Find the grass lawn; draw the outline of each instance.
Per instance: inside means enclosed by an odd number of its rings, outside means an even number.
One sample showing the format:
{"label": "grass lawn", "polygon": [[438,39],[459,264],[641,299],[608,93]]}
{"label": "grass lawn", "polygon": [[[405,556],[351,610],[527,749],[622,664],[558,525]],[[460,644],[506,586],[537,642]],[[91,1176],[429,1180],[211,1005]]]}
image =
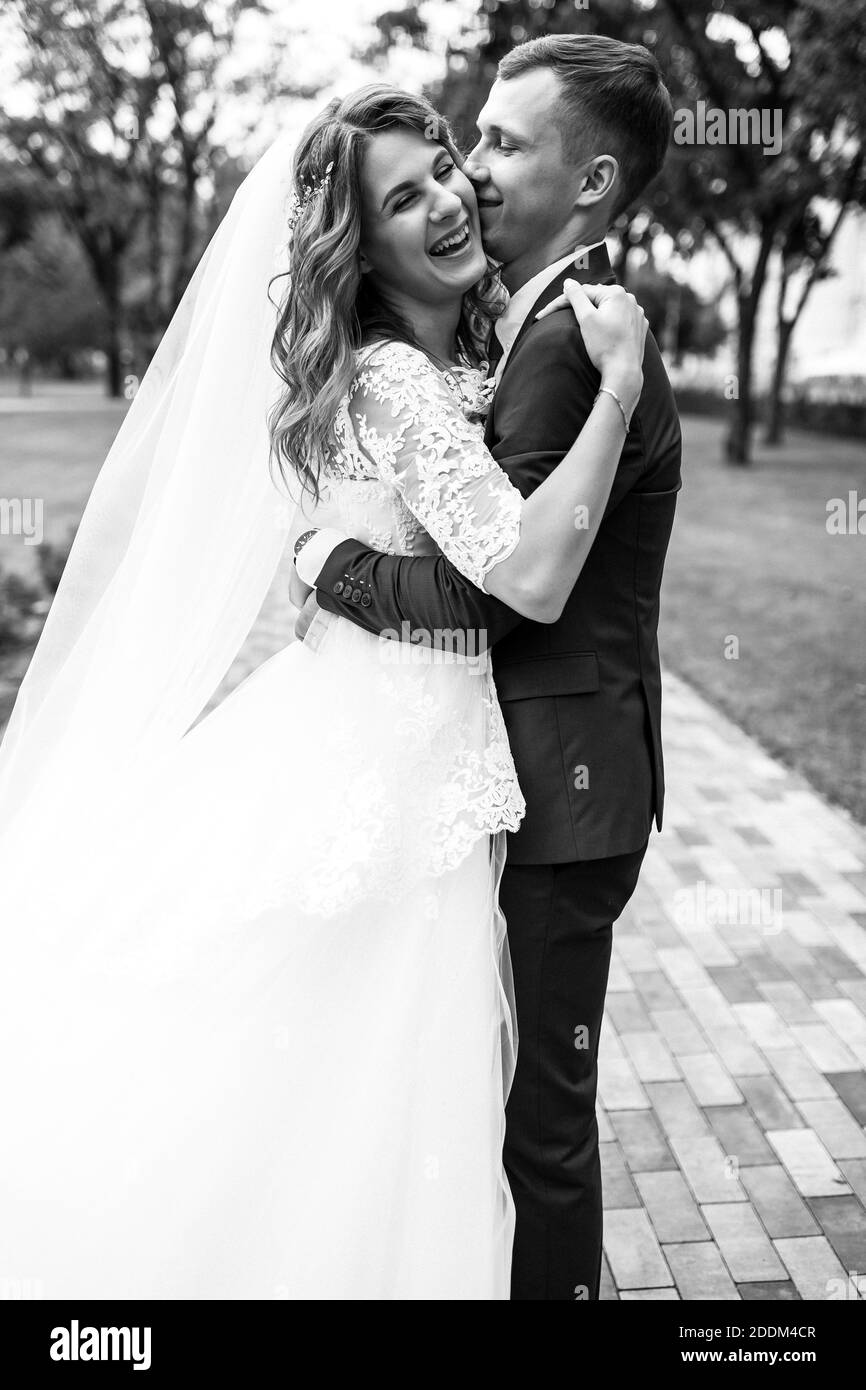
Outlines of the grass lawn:
{"label": "grass lawn", "polygon": [[[829,535],[826,528],[828,499],[847,498],[851,490],[866,499],[866,449],[857,442],[798,432],[776,451],[758,447],[751,469],[732,468],[721,460],[722,423],[691,416],[684,421],[684,477],[664,579],[660,641],[663,662],[692,683],[781,760],[805,775],[823,794],[866,821],[866,535]],[[726,638],[738,638],[739,659],[725,659]]]}
{"label": "grass lawn", "polygon": [[[866,822],[866,536],[827,534],[827,500],[853,491],[866,498],[866,450],[856,443],[797,432],[778,452],[758,449],[752,469],[733,469],[721,461],[721,422],[689,416],[685,421],[684,479],[665,576],[660,637],[663,662],[691,682],[786,763],[802,772],[819,790]],[[92,394],[89,399],[53,400],[54,409],[15,410],[8,400],[0,411],[0,496],[44,498],[45,539],[59,542],[77,520],[126,407]],[[34,549],[19,538],[0,536],[0,566],[26,574],[35,572]],[[23,664],[20,656],[7,656],[0,673],[0,729]],[[738,659],[725,659],[726,640],[738,639]]]}
{"label": "grass lawn", "polygon": [[[69,527],[77,527],[87,498],[129,403],[96,397],[69,401],[69,408],[39,409],[36,402],[27,410],[16,411],[8,400],[0,414],[0,497],[43,500],[44,535],[47,542],[64,543]],[[0,534],[0,566],[28,578],[36,572],[35,546],[25,544],[21,537]]]}

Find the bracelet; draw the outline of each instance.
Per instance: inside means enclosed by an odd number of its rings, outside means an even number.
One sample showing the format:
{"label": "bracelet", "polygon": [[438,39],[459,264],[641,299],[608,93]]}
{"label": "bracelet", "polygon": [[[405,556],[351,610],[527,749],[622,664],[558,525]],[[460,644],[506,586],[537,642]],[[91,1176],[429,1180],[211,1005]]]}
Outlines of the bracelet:
{"label": "bracelet", "polygon": [[313,528],[299,536],[294,545],[294,559],[295,561],[304,545],[308,542],[310,538],[316,534],[319,528]]}
{"label": "bracelet", "polygon": [[627,435],[631,426],[621,399],[613,389],[605,386],[601,386],[593,402],[594,406],[602,393],[609,394],[615,401],[621,413]]}

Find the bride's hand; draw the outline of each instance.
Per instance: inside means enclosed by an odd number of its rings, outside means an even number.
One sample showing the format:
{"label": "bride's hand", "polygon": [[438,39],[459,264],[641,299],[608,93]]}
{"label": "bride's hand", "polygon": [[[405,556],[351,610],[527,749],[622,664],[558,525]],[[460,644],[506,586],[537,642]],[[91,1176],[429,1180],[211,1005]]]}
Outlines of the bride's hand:
{"label": "bride's hand", "polygon": [[642,363],[648,323],[644,312],[633,296],[618,285],[582,285],[571,278],[564,281],[564,293],[535,316],[540,319],[561,308],[570,305],[577,319],[589,357],[601,375],[601,384],[614,390],[622,400],[629,417],[640,396],[643,383]]}

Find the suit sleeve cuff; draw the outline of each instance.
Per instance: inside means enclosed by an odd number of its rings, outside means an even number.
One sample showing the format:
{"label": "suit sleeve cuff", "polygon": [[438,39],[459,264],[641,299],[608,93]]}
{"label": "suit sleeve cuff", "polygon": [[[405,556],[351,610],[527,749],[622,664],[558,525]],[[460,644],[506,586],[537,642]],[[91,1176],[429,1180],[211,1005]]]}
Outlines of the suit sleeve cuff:
{"label": "suit sleeve cuff", "polygon": [[303,582],[313,588],[317,586],[318,577],[323,567],[335,548],[349,538],[343,533],[333,528],[323,528],[316,533],[302,548],[295,560],[296,571]]}

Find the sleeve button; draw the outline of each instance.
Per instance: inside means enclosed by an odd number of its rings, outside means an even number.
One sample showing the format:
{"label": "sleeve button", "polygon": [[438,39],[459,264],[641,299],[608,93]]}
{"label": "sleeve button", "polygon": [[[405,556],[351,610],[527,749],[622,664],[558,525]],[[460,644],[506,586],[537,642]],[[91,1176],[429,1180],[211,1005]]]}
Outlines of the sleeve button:
{"label": "sleeve button", "polygon": [[344,588],[343,581],[338,580],[334,583],[333,588],[333,592],[338,595],[342,593]]}
{"label": "sleeve button", "polygon": [[371,606],[372,600],[370,593],[364,593],[361,598],[361,605],[366,608]]}

